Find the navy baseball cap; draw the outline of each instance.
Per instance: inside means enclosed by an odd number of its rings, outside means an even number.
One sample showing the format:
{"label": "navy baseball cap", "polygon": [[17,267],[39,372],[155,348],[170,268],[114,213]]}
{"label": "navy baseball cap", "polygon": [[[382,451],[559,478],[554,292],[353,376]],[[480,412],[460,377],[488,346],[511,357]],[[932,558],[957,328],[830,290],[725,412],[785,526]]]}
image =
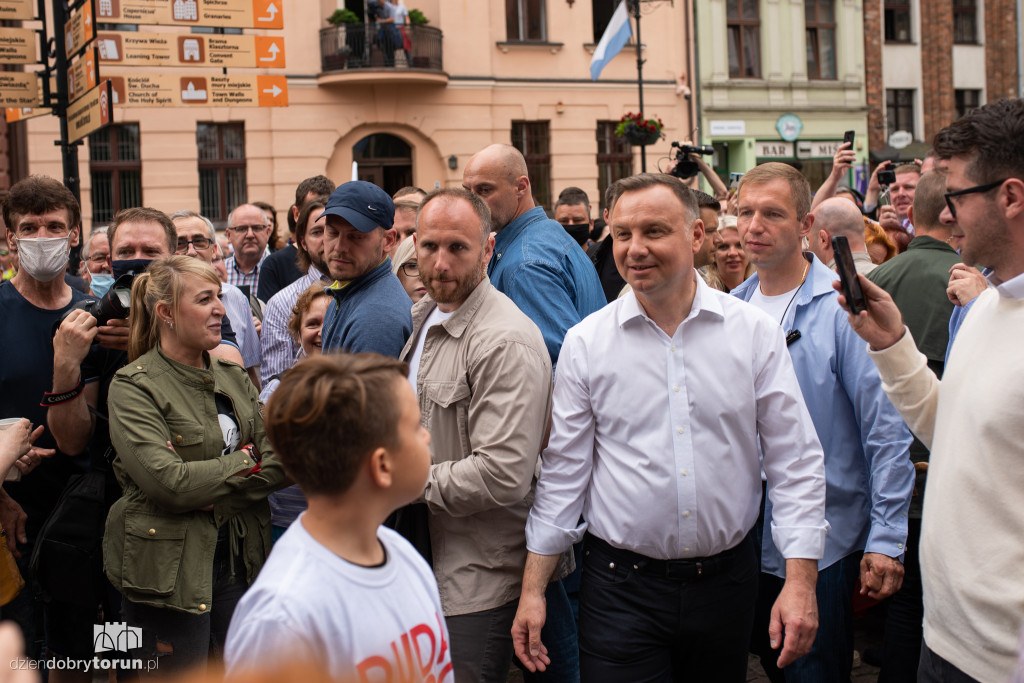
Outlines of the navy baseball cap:
{"label": "navy baseball cap", "polygon": [[331,215],[339,216],[361,232],[368,233],[378,227],[392,229],[395,210],[393,200],[385,191],[373,184],[365,181],[351,181],[338,186],[330,196],[324,211],[320,216]]}

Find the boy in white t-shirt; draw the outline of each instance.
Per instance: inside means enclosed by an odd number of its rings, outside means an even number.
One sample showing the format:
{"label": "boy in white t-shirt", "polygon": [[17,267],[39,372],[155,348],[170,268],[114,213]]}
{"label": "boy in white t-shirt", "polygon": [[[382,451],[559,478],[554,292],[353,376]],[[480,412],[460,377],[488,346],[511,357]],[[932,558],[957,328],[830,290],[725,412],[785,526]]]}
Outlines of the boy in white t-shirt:
{"label": "boy in white t-shirt", "polygon": [[225,662],[229,674],[301,663],[322,666],[332,677],[361,681],[398,680],[450,682],[453,678],[447,631],[432,570],[407,541],[381,524],[392,511],[416,499],[424,488],[430,466],[429,435],[421,425],[419,406],[406,376],[407,364],[375,354],[338,354],[306,358],[287,372],[265,408],[265,427],[276,454],[307,497],[308,508],[278,541],[254,584],[239,602],[232,619],[225,648]]}

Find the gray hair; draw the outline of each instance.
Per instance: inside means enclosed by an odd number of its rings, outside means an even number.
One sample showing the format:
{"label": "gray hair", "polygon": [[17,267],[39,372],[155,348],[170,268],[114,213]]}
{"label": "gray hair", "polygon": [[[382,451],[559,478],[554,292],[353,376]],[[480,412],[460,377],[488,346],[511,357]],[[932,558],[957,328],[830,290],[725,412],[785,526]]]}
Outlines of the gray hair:
{"label": "gray hair", "polygon": [[81,251],[81,257],[83,260],[87,260],[91,250],[90,246],[94,237],[102,235],[107,237],[108,231],[107,225],[100,227],[94,227],[91,231],[88,238],[83,245]]}
{"label": "gray hair", "polygon": [[205,223],[211,240],[216,242],[218,236],[215,228],[212,222],[206,217],[192,210],[179,210],[169,216],[172,222],[178,219],[199,218]]}

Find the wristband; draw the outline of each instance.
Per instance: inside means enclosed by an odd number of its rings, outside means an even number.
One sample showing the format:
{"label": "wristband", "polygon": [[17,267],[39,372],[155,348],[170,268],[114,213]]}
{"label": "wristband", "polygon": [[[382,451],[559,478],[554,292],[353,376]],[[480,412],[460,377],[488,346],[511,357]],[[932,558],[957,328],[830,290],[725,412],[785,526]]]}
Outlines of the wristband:
{"label": "wristband", "polygon": [[46,408],[64,403],[72,400],[80,395],[84,390],[85,381],[81,377],[78,385],[74,388],[66,392],[58,393],[44,392],[43,398],[40,402],[40,406]]}

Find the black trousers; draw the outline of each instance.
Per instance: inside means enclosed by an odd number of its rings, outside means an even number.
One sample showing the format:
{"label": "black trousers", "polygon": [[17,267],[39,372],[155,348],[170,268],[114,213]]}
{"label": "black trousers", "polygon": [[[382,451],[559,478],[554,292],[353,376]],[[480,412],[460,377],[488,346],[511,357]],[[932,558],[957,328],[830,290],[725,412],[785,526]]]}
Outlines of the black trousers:
{"label": "black trousers", "polygon": [[746,681],[748,643],[753,621],[758,581],[758,566],[755,545],[750,535],[734,548],[707,560],[698,568],[679,563],[665,563],[615,548],[589,535],[585,541],[579,615],[581,680],[589,683],[695,681]]}

